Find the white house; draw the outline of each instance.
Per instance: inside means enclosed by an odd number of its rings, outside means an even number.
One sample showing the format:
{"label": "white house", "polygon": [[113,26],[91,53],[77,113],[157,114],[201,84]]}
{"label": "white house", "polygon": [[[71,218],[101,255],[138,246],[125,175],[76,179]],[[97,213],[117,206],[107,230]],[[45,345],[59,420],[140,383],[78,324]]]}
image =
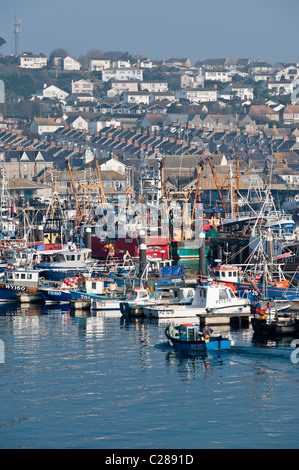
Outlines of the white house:
{"label": "white house", "polygon": [[93,83],[89,80],[79,79],[81,80],[73,81],[72,79],[71,88],[71,92],[74,94],[88,93],[93,94]]}
{"label": "white house", "polygon": [[291,94],[293,91],[293,85],[291,81],[289,80],[281,80],[279,81],[268,81],[267,84],[267,88],[275,95],[284,95]]}
{"label": "white house", "polygon": [[42,54],[38,55],[33,55],[23,54],[19,57],[20,61],[19,67],[21,68],[40,69],[46,66],[47,66],[47,58],[46,56]]}
{"label": "white house", "polygon": [[283,112],[283,118],[284,124],[289,125],[299,124],[299,105],[287,105]]}
{"label": "white house", "polygon": [[299,65],[297,64],[291,64],[287,66],[275,73],[275,79],[276,81],[283,80],[294,80],[298,78],[299,76]]}
{"label": "white house", "polygon": [[233,84],[229,87],[232,92],[242,100],[253,100],[254,98],[254,87],[250,85],[237,84]]}
{"label": "white house", "polygon": [[175,92],[175,95],[177,99],[186,99],[193,102],[204,102],[217,101],[217,97],[218,97],[216,89],[194,88],[185,88],[179,90]]}
{"label": "white house", "polygon": [[146,91],[138,91],[134,92],[128,91],[124,91],[121,95],[121,100],[125,103],[131,103],[135,104],[138,103],[138,104],[142,103],[148,105],[150,104],[150,93]]}
{"label": "white house", "polygon": [[99,132],[104,128],[112,126],[114,127],[118,127],[122,124],[121,123],[120,121],[114,118],[108,119],[104,116],[100,116],[102,117],[96,117],[88,121],[88,133],[92,135],[96,134],[95,133]]}
{"label": "white house", "polygon": [[250,74],[250,77],[254,79],[255,82],[264,81],[262,82],[270,81],[272,79],[273,75],[271,73],[263,72],[260,72],[256,73]]}
{"label": "white house", "polygon": [[103,171],[114,171],[124,176],[126,175],[126,165],[114,158],[111,158],[111,159],[104,163],[100,165],[99,166],[100,170]]}
{"label": "white house", "polygon": [[66,122],[69,126],[71,128],[76,129],[82,131],[88,131],[88,121],[81,116],[68,116],[66,120]]}
{"label": "white house", "polygon": [[118,95],[121,95],[122,92],[127,91],[131,92],[134,91],[134,92],[138,91],[138,88],[139,80],[111,80],[111,89],[107,91],[107,97],[114,97]]}
{"label": "white house", "polygon": [[142,81],[140,84],[140,89],[143,90],[141,91],[146,90],[150,92],[163,92],[168,90],[168,85],[167,81],[163,81],[153,80],[151,81]]}
{"label": "white house", "polygon": [[119,60],[117,61],[113,61],[112,64],[112,68],[131,68],[131,65],[130,61]]}
{"label": "white house", "polygon": [[53,99],[64,100],[69,94],[65,91],[54,85],[47,86],[47,84],[44,84],[44,86],[43,90],[38,93],[37,94],[37,98],[42,99]]}
{"label": "white house", "polygon": [[140,68],[150,68],[150,70],[153,66],[153,62],[148,58],[146,59],[140,59],[138,60],[138,64]]}
{"label": "white house", "polygon": [[206,80],[216,81],[220,81],[224,83],[231,82],[232,78],[229,71],[225,69],[210,69],[200,68],[200,73],[204,78]]}
{"label": "white house", "polygon": [[89,70],[92,71],[101,71],[105,69],[107,69],[111,67],[111,60],[109,59],[90,59],[89,62]]}
{"label": "white house", "polygon": [[65,127],[59,119],[55,120],[52,118],[36,118],[35,116],[30,125],[30,132],[39,134],[40,135],[44,133],[50,133],[55,132],[57,129]]}
{"label": "white house", "polygon": [[180,78],[180,86],[183,88],[196,88],[202,86],[203,88],[204,84],[204,77],[200,74],[196,74],[184,73]]}
{"label": "white house", "polygon": [[66,70],[72,71],[77,70],[77,71],[81,69],[82,66],[80,62],[69,56],[68,56],[64,58],[63,59],[63,69]]}
{"label": "white house", "polygon": [[170,91],[166,91],[162,92],[151,92],[150,95],[150,104],[151,104],[157,101],[165,101],[174,102],[176,101],[176,97],[174,92]]}
{"label": "white house", "polygon": [[141,69],[133,68],[124,68],[120,69],[114,68],[110,68],[108,69],[104,69],[102,72],[102,80],[105,82],[110,80],[114,78],[116,80],[131,80],[129,79],[138,80],[143,80],[143,72]]}

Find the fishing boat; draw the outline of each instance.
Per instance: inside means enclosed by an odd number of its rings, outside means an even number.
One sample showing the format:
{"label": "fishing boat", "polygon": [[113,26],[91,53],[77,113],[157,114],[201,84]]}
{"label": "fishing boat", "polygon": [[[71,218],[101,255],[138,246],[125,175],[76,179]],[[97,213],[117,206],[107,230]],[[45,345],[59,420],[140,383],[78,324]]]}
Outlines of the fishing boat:
{"label": "fishing boat", "polygon": [[270,299],[275,299],[294,300],[299,298],[299,292],[298,288],[292,286],[290,281],[283,270],[284,265],[281,258],[279,261],[273,254],[273,233],[269,230],[259,234],[259,242],[245,264],[241,266],[232,265],[225,263],[211,268],[211,273],[217,283],[222,283],[230,287],[241,297],[250,295],[258,297],[264,300]]}
{"label": "fishing boat", "polygon": [[249,300],[240,298],[237,297],[230,287],[224,286],[211,282],[206,282],[197,286],[194,297],[190,305],[182,305],[176,304],[168,305],[148,306],[143,307],[144,316],[159,318],[191,318],[206,314],[231,314],[250,313],[250,309]]}
{"label": "fishing boat", "polygon": [[66,279],[62,284],[56,287],[52,287],[44,286],[39,289],[44,301],[47,303],[57,303],[68,302],[79,299],[86,300],[94,298],[95,299],[107,299],[112,297],[112,284],[108,290],[102,278],[90,278],[78,277],[74,278]]}
{"label": "fishing boat", "polygon": [[221,335],[205,337],[203,333],[199,329],[199,325],[188,323],[175,326],[172,324],[168,325],[165,330],[165,335],[167,338],[170,345],[176,349],[183,352],[200,353],[205,353],[208,351],[213,350],[230,349],[234,344],[233,340],[228,337],[224,337]]}
{"label": "fishing boat", "polygon": [[46,250],[38,252],[39,258],[38,262],[33,266],[40,271],[42,276],[49,280],[56,281],[60,281],[68,277],[76,277],[84,270],[88,269],[92,265],[92,261],[90,258],[91,250],[88,248],[78,248],[73,244],[58,250]]}
{"label": "fishing boat", "polygon": [[[139,268],[140,262],[136,257],[135,259],[135,271],[121,274],[117,273],[112,270],[107,273],[101,273],[101,275],[107,283],[111,282],[116,283],[119,288],[138,286],[142,287],[145,283],[150,286],[164,287],[179,286],[184,286],[186,278],[184,265],[172,265],[173,261],[168,259],[152,258],[147,258],[145,266],[141,275],[139,273]],[[97,267],[93,269],[96,271]]]}
{"label": "fishing boat", "polygon": [[151,305],[156,303],[160,301],[162,296],[162,292],[155,292],[150,295],[147,289],[137,287],[132,289],[128,298],[124,301],[120,303],[120,310],[123,315],[130,315],[134,309],[134,313],[136,316],[136,310],[145,305]]}
{"label": "fishing boat", "polygon": [[41,300],[41,297],[39,293],[39,288],[40,276],[38,270],[22,269],[17,269],[12,266],[7,266],[0,280],[0,302],[16,302],[18,299],[20,294],[28,294],[28,300]]}
{"label": "fishing boat", "polygon": [[275,313],[275,316],[270,315],[266,312],[262,312],[254,316],[251,320],[252,326],[255,333],[260,336],[267,336],[271,337],[282,336],[295,336],[298,330],[298,321],[292,315]]}

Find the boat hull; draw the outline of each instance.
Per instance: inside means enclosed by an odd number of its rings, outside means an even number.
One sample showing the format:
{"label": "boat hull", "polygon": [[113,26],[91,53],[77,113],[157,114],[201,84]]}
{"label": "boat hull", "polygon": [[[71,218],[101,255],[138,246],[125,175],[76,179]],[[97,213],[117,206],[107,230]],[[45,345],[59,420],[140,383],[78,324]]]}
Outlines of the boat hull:
{"label": "boat hull", "polygon": [[96,299],[92,299],[91,302],[90,308],[93,310],[99,310],[110,311],[120,310],[120,305],[122,301],[109,299],[105,300]]}
{"label": "boat hull", "polygon": [[39,290],[39,291],[45,303],[58,303],[69,302],[72,298],[72,296],[69,290],[55,289],[51,289],[43,288]]}
{"label": "boat hull", "polygon": [[166,336],[170,345],[174,348],[178,350],[183,352],[194,353],[205,353],[212,350],[230,349],[232,346],[232,341],[227,338],[223,338],[221,335],[212,337],[207,341],[203,340],[193,341],[185,341],[177,339],[169,335],[168,330],[168,326],[165,331]]}
{"label": "boat hull", "polygon": [[250,313],[250,306],[246,305],[228,306],[224,308],[217,308],[211,309],[192,307],[177,306],[173,305],[175,306],[165,307],[161,306],[157,307],[148,306],[143,308],[144,315],[149,317],[158,318],[197,318],[201,315],[212,314],[222,314],[226,315],[235,314],[243,314]]}
{"label": "boat hull", "polygon": [[0,302],[15,302],[19,300],[20,293],[21,294],[31,294],[32,296],[38,293],[38,289],[33,287],[18,286],[9,284],[1,283],[0,286]]}
{"label": "boat hull", "polygon": [[252,318],[252,325],[253,329],[256,334],[261,335],[273,337],[280,336],[291,336],[297,334],[297,326],[295,320],[288,319],[277,321],[267,321],[267,319]]}
{"label": "boat hull", "polygon": [[[294,299],[299,298],[299,292],[296,288],[281,287],[273,285],[274,286],[267,286],[266,291],[266,297],[270,299],[286,299],[290,300]],[[235,287],[239,296],[244,298],[244,294],[248,294],[250,292],[254,294],[257,292],[256,287],[260,292],[264,291],[263,285],[259,284],[255,287],[249,283],[245,282],[243,283],[235,283]]]}

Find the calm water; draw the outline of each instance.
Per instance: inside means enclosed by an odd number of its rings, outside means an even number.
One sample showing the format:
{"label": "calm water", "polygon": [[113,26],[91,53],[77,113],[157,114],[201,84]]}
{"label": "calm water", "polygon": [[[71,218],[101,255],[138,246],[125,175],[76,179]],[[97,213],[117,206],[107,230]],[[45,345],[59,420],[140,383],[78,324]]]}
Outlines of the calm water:
{"label": "calm water", "polygon": [[0,364],[0,448],[127,449],[269,448],[297,448],[299,439],[299,365],[291,361],[292,348],[288,342],[260,347],[252,343],[252,329],[245,329],[230,332],[237,345],[233,350],[210,356],[205,359],[180,354],[172,350],[165,340],[164,333],[165,323],[145,320],[123,321],[118,314],[72,315],[67,311],[52,309],[46,311],[35,308],[16,309],[12,306],[0,307],[0,338],[5,344],[5,362]]}

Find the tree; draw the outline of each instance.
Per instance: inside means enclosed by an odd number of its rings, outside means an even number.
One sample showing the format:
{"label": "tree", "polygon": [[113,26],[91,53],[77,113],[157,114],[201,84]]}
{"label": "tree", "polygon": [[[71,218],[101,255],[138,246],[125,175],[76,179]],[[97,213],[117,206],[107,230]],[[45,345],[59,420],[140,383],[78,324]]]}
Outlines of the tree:
{"label": "tree", "polygon": [[52,66],[54,58],[57,57],[65,58],[65,57],[69,56],[69,52],[66,49],[62,48],[57,48],[52,51],[49,57],[49,62]]}
{"label": "tree", "polygon": [[6,94],[10,101],[16,101],[14,102],[24,99],[26,100],[31,98],[36,91],[31,75],[20,75],[16,73],[12,73],[14,74],[4,75],[2,78],[5,84]]}

